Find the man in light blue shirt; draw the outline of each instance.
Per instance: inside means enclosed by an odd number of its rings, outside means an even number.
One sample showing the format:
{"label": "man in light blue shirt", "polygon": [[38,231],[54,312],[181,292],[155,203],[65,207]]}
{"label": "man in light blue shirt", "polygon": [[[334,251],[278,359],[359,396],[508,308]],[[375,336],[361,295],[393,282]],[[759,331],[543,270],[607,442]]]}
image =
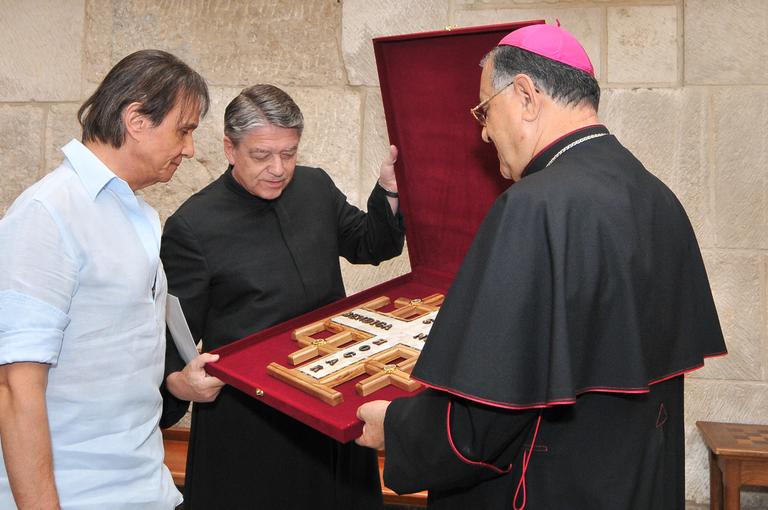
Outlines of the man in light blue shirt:
{"label": "man in light blue shirt", "polygon": [[[134,192],[158,182],[168,182],[183,159],[194,155],[192,133],[209,105],[208,89],[201,76],[175,57],[163,51],[143,50],[125,57],[110,72],[77,114],[83,127],[82,144],[74,139],[62,149],[66,158],[60,166],[21,194],[0,222],[0,453],[0,508],[170,510],[182,501],[163,462],[162,438],[158,426],[162,405],[160,393],[164,367],[166,282],[159,256],[160,225],[157,213]],[[177,390],[181,398],[210,402],[223,383],[204,374],[203,365],[217,358],[205,353],[185,367],[185,383]]]}

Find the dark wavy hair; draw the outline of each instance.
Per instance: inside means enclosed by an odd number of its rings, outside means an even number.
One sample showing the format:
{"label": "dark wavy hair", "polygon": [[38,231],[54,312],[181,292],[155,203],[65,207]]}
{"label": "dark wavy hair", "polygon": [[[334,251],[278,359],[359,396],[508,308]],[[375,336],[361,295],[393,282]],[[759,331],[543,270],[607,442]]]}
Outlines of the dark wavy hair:
{"label": "dark wavy hair", "polygon": [[489,57],[493,61],[492,82],[494,89],[498,90],[510,83],[516,74],[524,74],[530,77],[536,87],[544,92],[554,100],[562,104],[569,105],[590,104],[597,112],[600,99],[600,88],[596,79],[591,75],[581,70],[514,46],[496,46],[483,60],[483,64]]}
{"label": "dark wavy hair", "polygon": [[154,125],[160,124],[170,110],[181,100],[182,113],[199,104],[201,117],[206,115],[210,102],[208,88],[203,78],[180,59],[165,51],[148,49],[135,52],[125,57],[111,69],[91,97],[87,99],[78,111],[77,116],[82,128],[82,143],[97,141],[120,149],[125,139],[124,125],[121,117],[125,107],[134,102],[141,103],[140,113],[146,115]]}

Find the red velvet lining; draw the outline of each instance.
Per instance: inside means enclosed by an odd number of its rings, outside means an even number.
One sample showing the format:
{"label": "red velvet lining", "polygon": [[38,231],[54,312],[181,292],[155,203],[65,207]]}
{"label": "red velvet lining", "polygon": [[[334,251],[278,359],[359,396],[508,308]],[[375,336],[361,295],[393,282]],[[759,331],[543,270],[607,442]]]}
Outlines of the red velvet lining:
{"label": "red velvet lining", "polygon": [[403,391],[393,387],[384,388],[368,397],[359,397],[353,386],[360,378],[345,383],[336,387],[344,396],[344,402],[336,406],[331,406],[269,375],[265,367],[274,360],[289,368],[287,356],[300,348],[290,337],[294,329],[325,318],[379,296],[388,296],[393,300],[399,297],[424,297],[436,293],[446,293],[449,282],[433,278],[425,281],[410,273],[352,296],[237,341],[214,351],[221,355],[218,362],[206,365],[206,371],[252,396],[256,396],[256,389],[263,391],[263,395],[256,398],[341,442],[348,442],[358,437],[362,432],[362,423],[356,419],[356,410],[363,402],[379,399],[391,400],[404,395]]}
{"label": "red velvet lining", "polygon": [[400,147],[400,155],[395,167],[405,222],[411,267],[415,270],[425,267],[450,279],[454,277],[473,239],[477,229],[493,202],[511,183],[500,176],[498,159],[493,145],[481,141],[481,128],[468,111],[479,102],[480,60],[510,31],[539,21],[403,36],[375,38],[374,45],[390,142]]}

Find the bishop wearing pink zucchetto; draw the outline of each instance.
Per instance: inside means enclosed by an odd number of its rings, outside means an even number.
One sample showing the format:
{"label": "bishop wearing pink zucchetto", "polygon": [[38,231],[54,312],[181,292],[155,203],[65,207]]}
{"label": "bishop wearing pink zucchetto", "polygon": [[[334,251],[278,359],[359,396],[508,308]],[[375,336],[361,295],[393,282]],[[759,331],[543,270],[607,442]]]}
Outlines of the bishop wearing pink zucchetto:
{"label": "bishop wearing pink zucchetto", "polygon": [[703,365],[705,358],[725,354],[726,349],[700,251],[686,213],[672,192],[649,172],[600,122],[597,115],[600,92],[589,57],[576,39],[557,25],[530,25],[508,34],[483,60],[478,105],[470,110],[480,125],[482,139],[496,148],[501,176],[516,182],[495,201],[479,230],[437,318],[412,376],[429,388],[414,397],[366,403],[357,410],[365,425],[359,445],[386,449],[385,484],[401,494],[429,489],[429,509],[617,510],[684,509],[683,376]]}

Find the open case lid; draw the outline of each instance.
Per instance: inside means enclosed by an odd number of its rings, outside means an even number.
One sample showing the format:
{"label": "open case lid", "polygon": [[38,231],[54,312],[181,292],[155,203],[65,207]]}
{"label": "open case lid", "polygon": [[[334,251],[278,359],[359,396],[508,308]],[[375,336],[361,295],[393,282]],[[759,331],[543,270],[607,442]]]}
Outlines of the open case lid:
{"label": "open case lid", "polygon": [[493,202],[511,183],[499,175],[499,164],[494,146],[481,141],[481,128],[468,111],[477,104],[481,72],[480,61],[502,38],[514,29],[544,21],[529,21],[517,23],[376,38],[373,42],[390,142],[399,148],[399,157],[395,168],[401,204],[406,224],[406,234],[412,271],[419,273],[425,270],[453,280],[480,224]]}

